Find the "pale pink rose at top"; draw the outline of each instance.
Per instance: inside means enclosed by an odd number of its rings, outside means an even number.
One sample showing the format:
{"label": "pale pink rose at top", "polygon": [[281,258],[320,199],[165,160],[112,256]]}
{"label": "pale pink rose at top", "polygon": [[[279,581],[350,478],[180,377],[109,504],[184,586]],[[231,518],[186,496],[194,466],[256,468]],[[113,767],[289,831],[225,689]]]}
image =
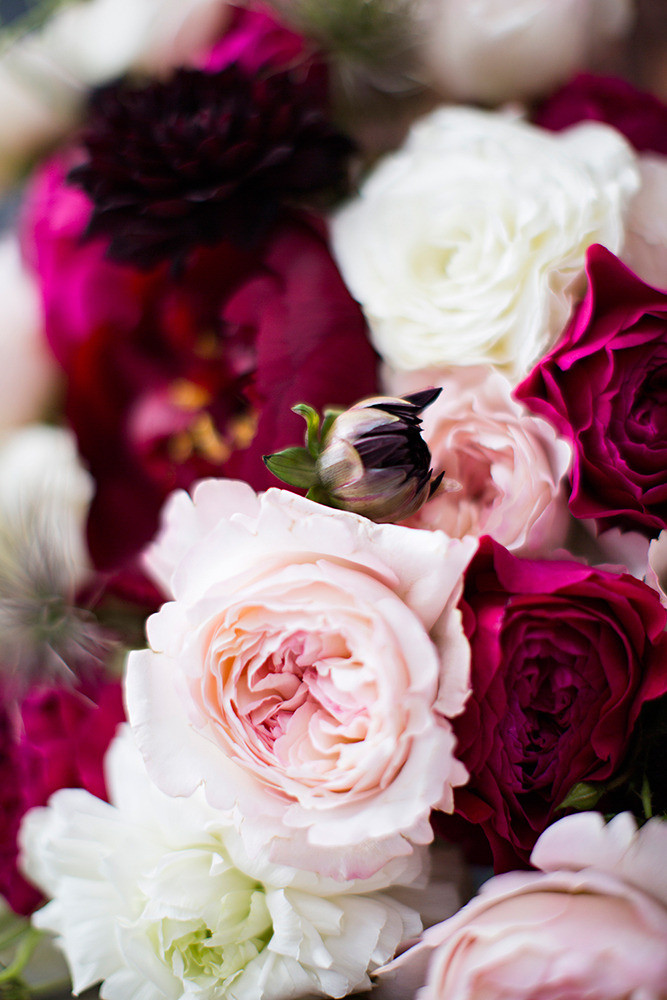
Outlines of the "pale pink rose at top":
{"label": "pale pink rose at top", "polygon": [[427,930],[420,943],[380,971],[381,984],[376,1000],[397,1000],[415,996],[422,1000],[552,1000],[556,997],[597,1000],[664,1000],[667,993],[667,822],[654,818],[638,831],[630,813],[619,814],[606,827],[599,813],[582,813],[567,817],[547,829],[536,844],[531,859],[540,872],[514,872],[492,878],[472,901],[455,916]]}
{"label": "pale pink rose at top", "polygon": [[57,383],[57,367],[45,340],[39,292],[36,282],[22,263],[17,239],[13,233],[7,233],[0,238],[0,432],[39,419],[43,414]]}
{"label": "pale pink rose at top", "polygon": [[429,81],[447,96],[464,101],[476,101],[493,104],[511,100],[524,100],[547,92],[566,80],[577,70],[587,66],[612,41],[622,36],[632,23],[633,0],[421,0],[424,34],[422,57]]}
{"label": "pale pink rose at top", "polygon": [[443,471],[451,483],[448,489],[441,490],[405,523],[413,527],[442,530],[451,537],[490,535],[511,550],[534,555],[547,552],[563,543],[569,522],[562,482],[571,465],[571,448],[545,420],[533,416],[511,397],[511,384],[501,373],[487,366],[462,366],[449,371],[387,374],[391,391],[400,394],[433,384],[443,386],[440,396],[423,414],[423,435],[431,451],[433,468],[436,473]]}
{"label": "pale pink rose at top", "polygon": [[374,523],[351,513],[330,509],[277,488],[260,495],[237,480],[205,480],[195,488],[192,499],[180,490],[167,502],[162,532],[147,552],[146,567],[173,599],[148,621],[149,649],[129,654],[125,695],[130,720],[153,781],[168,795],[188,795],[201,783],[211,804],[230,812],[251,852],[270,844],[271,858],[342,878],[369,876],[395,857],[411,853],[413,844],[430,842],[429,812],[434,805],[452,811],[452,789],[468,777],[457,758],[449,718],[462,711],[469,689],[469,649],[456,608],[463,571],[475,548],[474,540],[451,540],[443,534]]}
{"label": "pale pink rose at top", "polygon": [[626,236],[621,259],[646,283],[662,290],[667,290],[667,157],[656,153],[640,155],[638,163],[640,173],[641,187],[630,203],[626,220]]}

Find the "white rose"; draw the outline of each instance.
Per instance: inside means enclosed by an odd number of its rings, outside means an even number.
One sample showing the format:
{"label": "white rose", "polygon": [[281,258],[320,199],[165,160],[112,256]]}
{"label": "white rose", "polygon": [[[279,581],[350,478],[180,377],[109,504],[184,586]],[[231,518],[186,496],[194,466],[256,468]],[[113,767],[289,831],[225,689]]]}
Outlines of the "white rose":
{"label": "white rose", "polygon": [[440,529],[451,537],[489,535],[511,550],[534,556],[549,553],[564,542],[569,520],[562,482],[571,465],[572,449],[545,420],[530,413],[511,398],[511,386],[500,373],[489,368],[460,366],[447,373],[413,373],[396,377],[390,382],[390,392],[400,395],[431,384],[443,386],[441,394],[422,414],[423,436],[430,449],[434,473],[444,472],[459,487],[439,491],[405,522],[412,527],[431,530]]}
{"label": "white rose", "polygon": [[132,70],[160,73],[190,60],[203,45],[214,40],[222,29],[227,15],[227,0],[79,0],[59,7],[43,26],[11,43],[5,42],[0,57],[0,185],[8,185],[29,158],[56,140],[75,124],[88,89]]}
{"label": "white rose", "polygon": [[428,79],[435,87],[456,100],[498,103],[509,100],[523,100],[547,92],[566,80],[578,69],[585,67],[600,48],[626,31],[631,24],[633,0],[422,0],[422,16],[424,23],[422,58]]}
{"label": "white rose", "polygon": [[627,217],[627,234],[622,256],[623,261],[648,285],[667,291],[667,157],[652,153],[640,156],[639,161],[641,188],[630,204]]}
{"label": "white rose", "polygon": [[23,265],[16,237],[11,232],[0,239],[0,431],[38,419],[42,414],[57,380],[57,367],[44,338],[42,313],[37,284]]}
{"label": "white rose", "polygon": [[452,540],[442,534],[374,523],[356,515],[324,507],[279,489],[257,496],[245,483],[211,479],[198,484],[192,496],[175,492],[165,508],[165,526],[149,553],[148,567],[174,599],[148,620],[149,650],[130,653],[125,692],[129,717],[153,780],[168,794],[189,795],[201,782],[212,805],[235,812],[244,840],[256,850],[271,842],[272,857],[294,864],[316,863],[319,871],[345,878],[352,872],[367,875],[433,837],[428,820],[432,806],[453,809],[453,788],[468,777],[455,755],[450,719],[462,710],[469,691],[469,648],[456,607],[464,569],[476,546],[474,539]]}
{"label": "white rose", "polygon": [[563,328],[574,300],[581,293],[586,249],[595,242],[617,251],[623,241],[623,210],[639,183],[635,156],[626,141],[611,127],[589,122],[560,133],[551,133],[504,115],[462,108],[440,108],[415,124],[404,147],[379,163],[356,197],[333,220],[333,245],[344,278],[365,311],[376,348],[389,364],[401,370],[467,364],[491,363],[504,368],[509,377],[521,376]]}
{"label": "white rose", "polygon": [[[104,979],[101,995],[109,1000],[183,998],[195,1000],[273,1000],[318,996],[339,997],[370,986],[369,973],[393,956],[399,944],[421,930],[418,914],[381,890],[389,883],[381,878],[335,882],[311,872],[271,864],[265,853],[249,858],[231,824],[207,803],[200,789],[191,798],[167,797],[151,784],[128,732],[121,730],[106,758],[111,805],[78,788],[57,791],[46,808],[32,809],[23,820],[20,836],[23,868],[28,877],[53,899],[32,918],[36,927],[54,933],[70,967],[75,994]],[[419,867],[410,859],[394,866],[395,880],[413,880]]]}

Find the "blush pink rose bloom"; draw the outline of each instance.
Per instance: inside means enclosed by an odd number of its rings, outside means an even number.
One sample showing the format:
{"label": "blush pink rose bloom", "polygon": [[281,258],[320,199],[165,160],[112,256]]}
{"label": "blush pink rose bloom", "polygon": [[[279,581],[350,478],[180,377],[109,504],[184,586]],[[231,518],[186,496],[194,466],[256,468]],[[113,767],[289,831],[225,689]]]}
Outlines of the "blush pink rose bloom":
{"label": "blush pink rose bloom", "polygon": [[511,398],[511,384],[503,375],[489,367],[473,366],[453,369],[450,373],[421,373],[418,377],[398,375],[399,386],[392,385],[392,393],[400,394],[428,384],[441,385],[443,392],[423,413],[423,435],[431,451],[433,468],[455,482],[451,489],[440,491],[406,522],[409,526],[431,530],[439,528],[451,537],[490,535],[511,550],[536,555],[549,551],[563,543],[568,524],[567,503],[560,485],[571,464],[571,447],[545,420],[535,417]]}
{"label": "blush pink rose bloom", "polygon": [[490,879],[475,899],[452,918],[425,931],[421,942],[382,970],[378,1000],[412,997],[419,984],[418,1000],[546,1000],[587,997],[596,1000],[662,1000],[667,994],[667,823],[654,818],[638,831],[629,813],[617,815],[606,827],[600,814],[584,813],[567,817],[544,831],[533,852],[532,861],[541,872],[507,874]]}
{"label": "blush pink rose bloom", "polygon": [[189,795],[201,783],[211,804],[231,812],[250,851],[270,844],[271,858],[341,878],[368,877],[394,858],[412,853],[412,844],[430,842],[429,812],[433,806],[453,809],[452,787],[466,781],[466,772],[456,758],[450,718],[462,711],[469,689],[469,650],[455,605],[475,542],[373,522],[350,513],[331,509],[276,488],[259,495],[241,481],[205,480],[189,495],[179,490],[167,502],[162,531],[146,555],[148,570],[173,599],[148,620],[149,649],[130,653],[125,692],[130,720],[153,781],[168,795]]}

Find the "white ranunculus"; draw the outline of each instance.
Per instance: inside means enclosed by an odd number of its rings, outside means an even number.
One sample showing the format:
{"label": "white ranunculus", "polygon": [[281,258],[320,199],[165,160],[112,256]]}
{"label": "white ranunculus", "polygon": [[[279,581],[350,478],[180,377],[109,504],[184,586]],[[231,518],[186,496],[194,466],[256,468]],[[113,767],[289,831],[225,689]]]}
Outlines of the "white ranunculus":
{"label": "white ranunculus", "polygon": [[549,132],[503,114],[456,107],[438,109],[415,124],[403,148],[380,162],[356,196],[333,219],[334,249],[345,280],[366,313],[375,346],[386,361],[399,370],[492,362],[514,379],[522,375],[562,329],[584,281],[585,252],[592,243],[601,243],[616,252],[623,242],[623,211],[639,183],[635,155],[621,135],[608,126],[588,122],[558,134]]}
{"label": "white ranunculus", "polygon": [[40,418],[56,383],[57,367],[44,338],[43,321],[37,284],[22,263],[18,242],[14,233],[9,233],[0,238],[0,431]]}
{"label": "white ranunculus", "polygon": [[235,811],[244,841],[258,850],[270,842],[272,858],[346,878],[352,873],[368,875],[433,838],[429,820],[431,808],[453,809],[453,786],[463,784],[468,776],[457,757],[450,719],[462,711],[469,691],[469,650],[457,606],[463,571],[476,547],[474,539],[452,540],[443,534],[374,523],[352,513],[328,508],[276,488],[258,496],[246,483],[206,479],[190,495],[178,490],[166,504],[163,529],[148,553],[148,569],[173,599],[147,621],[150,648],[129,655],[126,688],[127,712],[153,780],[169,795],[190,794],[201,783],[214,806]]}
{"label": "white ranunculus", "polygon": [[[386,892],[386,878],[335,882],[313,873],[270,863],[265,852],[249,858],[231,823],[207,803],[200,788],[191,798],[165,796],[151,784],[127,729],[113,743],[106,759],[111,805],[78,788],[57,791],[46,808],[32,809],[24,819],[20,835],[23,867],[28,877],[52,900],[32,918],[36,926],[54,933],[70,967],[76,993],[104,979],[101,995],[109,1000],[178,1000],[272,1000],[318,996],[339,997],[370,986],[369,973],[393,956],[400,944],[420,931],[419,915]],[[419,869],[412,858],[393,869],[394,881],[413,880]]]}
{"label": "white ranunculus", "polygon": [[77,0],[61,5],[42,27],[5,46],[0,54],[0,185],[7,185],[30,157],[55,140],[74,125],[89,88],[132,70],[160,73],[187,62],[222,30],[227,14],[227,0]]}
{"label": "white ranunculus", "polygon": [[578,69],[584,68],[608,42],[621,36],[631,25],[633,0],[422,0],[420,7],[424,27],[422,57],[428,80],[446,95],[457,100],[496,103],[511,100],[523,100],[547,92],[566,80]]}

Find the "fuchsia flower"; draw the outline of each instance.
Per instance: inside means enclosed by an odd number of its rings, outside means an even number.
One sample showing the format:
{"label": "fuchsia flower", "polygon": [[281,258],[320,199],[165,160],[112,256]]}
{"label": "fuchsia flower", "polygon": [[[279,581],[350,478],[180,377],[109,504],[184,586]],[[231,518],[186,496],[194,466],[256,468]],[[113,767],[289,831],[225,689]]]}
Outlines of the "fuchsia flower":
{"label": "fuchsia flower", "polygon": [[16,866],[18,852],[17,835],[22,817],[32,807],[45,804],[53,792],[64,787],[84,788],[99,797],[107,799],[102,760],[117,726],[124,719],[121,686],[118,681],[103,680],[99,675],[77,690],[61,686],[39,686],[32,689],[21,702],[11,707],[9,702],[0,706],[0,893],[18,913],[30,913],[40,902],[41,894],[20,875]]}
{"label": "fuchsia flower", "polygon": [[618,575],[574,562],[519,559],[487,536],[467,569],[461,605],[464,627],[472,649],[472,693],[463,714],[454,721],[459,756],[470,773],[469,784],[455,792],[455,812],[481,827],[490,842],[497,870],[526,862],[533,844],[571,788],[580,781],[606,781],[624,761],[642,704],[667,693],[665,613],[654,590],[627,574]]}
{"label": "fuchsia flower", "polygon": [[68,377],[66,413],[97,486],[89,523],[89,541],[95,563],[105,568],[119,566],[149,540],[156,529],[159,509],[168,492],[209,474],[239,477],[262,489],[274,481],[260,457],[289,445],[302,436],[302,420],[289,408],[304,399],[316,406],[347,405],[374,391],[376,361],[359,307],[349,295],[331,257],[321,222],[304,214],[286,219],[252,255],[224,243],[194,252],[182,272],[174,275],[166,264],[143,273],[105,260],[105,241],[79,242],[90,209],[83,195],[62,182],[67,165],[55,159],[37,175],[26,205],[25,246],[41,282],[47,336]]}
{"label": "fuchsia flower", "polygon": [[528,378],[516,389],[516,396],[532,410],[551,422],[574,446],[570,511],[579,518],[597,518],[601,527],[618,526],[656,536],[667,523],[667,294],[645,284],[606,249],[597,245],[588,252],[587,267],[589,286],[586,297],[553,350],[535,366]]}

